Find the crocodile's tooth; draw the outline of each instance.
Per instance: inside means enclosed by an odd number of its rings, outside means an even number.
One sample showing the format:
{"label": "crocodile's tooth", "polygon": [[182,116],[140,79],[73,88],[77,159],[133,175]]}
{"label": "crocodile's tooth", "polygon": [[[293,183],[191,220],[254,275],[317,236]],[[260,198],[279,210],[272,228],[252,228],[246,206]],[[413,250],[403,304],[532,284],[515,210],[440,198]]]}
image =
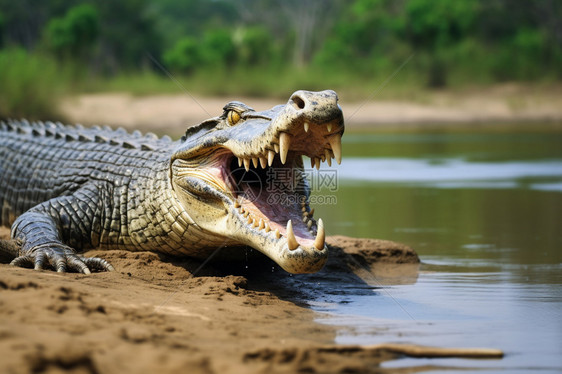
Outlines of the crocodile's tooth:
{"label": "crocodile's tooth", "polygon": [[238,200],[235,200],[234,203],[234,207],[236,208],[240,208],[241,206]]}
{"label": "crocodile's tooth", "polygon": [[254,219],[250,216],[248,216],[248,218],[247,222],[249,225],[252,224],[253,220]]}
{"label": "crocodile's tooth", "polygon": [[243,160],[244,166],[246,171],[249,171],[250,167],[250,161],[249,159],[245,159]]}
{"label": "crocodile's tooth", "polygon": [[262,155],[259,159],[261,167],[263,168],[261,169],[265,169],[267,166],[267,159],[263,156]]}
{"label": "crocodile's tooth", "polygon": [[319,250],[323,250],[325,243],[325,234],[324,227],[322,219],[319,219],[317,223],[317,235],[314,242],[314,247]]}
{"label": "crocodile's tooth", "polygon": [[271,166],[273,162],[275,154],[276,153],[272,150],[269,150],[268,153],[268,159],[267,161],[269,166]]}
{"label": "crocodile's tooth", "polygon": [[252,159],[252,163],[255,169],[256,167],[257,169],[258,163],[258,159],[259,158],[255,157],[253,158]]}
{"label": "crocodile's tooth", "polygon": [[327,149],[325,149],[324,151],[325,153],[325,157],[326,161],[330,167],[331,165],[331,155],[329,150]]}
{"label": "crocodile's tooth", "polygon": [[320,168],[321,161],[320,158],[315,157],[314,160],[315,166],[318,171]]}
{"label": "crocodile's tooth", "polygon": [[289,250],[294,250],[298,248],[299,246],[294,234],[291,220],[289,220],[286,227],[287,233],[287,242]]}
{"label": "crocodile's tooth", "polygon": [[308,217],[305,215],[304,214],[302,219],[303,223],[306,223],[308,221]]}
{"label": "crocodile's tooth", "polygon": [[307,227],[309,231],[311,231],[311,227],[313,223],[312,219],[311,221],[310,219],[307,223]]}
{"label": "crocodile's tooth", "polygon": [[259,226],[259,223],[257,219],[254,219],[253,221],[253,225],[251,225],[255,228]]}
{"label": "crocodile's tooth", "polygon": [[274,143],[273,145],[274,147],[275,152],[278,153],[279,153],[279,144]]}
{"label": "crocodile's tooth", "polygon": [[311,217],[312,217],[314,213],[315,209],[314,211],[314,208],[311,208],[310,212],[307,214]]}
{"label": "crocodile's tooth", "polygon": [[271,231],[271,229],[269,225],[267,224],[265,224],[265,230],[267,233]]}
{"label": "crocodile's tooth", "polygon": [[282,132],[281,132],[279,136],[280,146],[280,157],[282,164],[285,164],[290,145],[291,137],[288,133]]}
{"label": "crocodile's tooth", "polygon": [[244,217],[248,217],[250,213],[248,212],[250,211],[245,211],[244,216]]}
{"label": "crocodile's tooth", "polygon": [[242,207],[239,208],[240,213],[242,213],[242,215],[245,211],[246,210]]}
{"label": "crocodile's tooth", "polygon": [[331,132],[332,130],[332,125],[330,122],[328,125],[327,123],[327,128],[328,132]]}
{"label": "crocodile's tooth", "polygon": [[281,235],[278,229],[276,229],[275,232],[274,232],[277,239],[280,239]]}
{"label": "crocodile's tooth", "polygon": [[334,154],[334,156],[338,164],[341,164],[342,155],[341,142],[341,134],[338,133],[327,138],[330,145]]}
{"label": "crocodile's tooth", "polygon": [[258,225],[259,230],[260,230],[264,229],[265,225],[264,221],[262,220],[264,219],[260,219],[259,222],[259,227]]}
{"label": "crocodile's tooth", "polygon": [[309,131],[309,123],[305,121],[304,124],[304,131],[307,132]]}
{"label": "crocodile's tooth", "polygon": [[311,168],[314,168],[315,163],[314,158],[315,157],[310,157]]}
{"label": "crocodile's tooth", "polygon": [[241,167],[243,163],[243,159],[239,157],[238,158],[238,166]]}
{"label": "crocodile's tooth", "polygon": [[321,157],[320,156],[322,162],[325,162],[326,160],[326,155],[324,154],[322,154]]}

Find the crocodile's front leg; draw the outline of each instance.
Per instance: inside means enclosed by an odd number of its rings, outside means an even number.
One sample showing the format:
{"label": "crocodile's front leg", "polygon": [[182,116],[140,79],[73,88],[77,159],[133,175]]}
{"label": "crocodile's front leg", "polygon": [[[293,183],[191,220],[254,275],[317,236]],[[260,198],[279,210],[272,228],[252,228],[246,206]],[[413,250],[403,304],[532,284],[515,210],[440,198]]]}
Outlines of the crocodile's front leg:
{"label": "crocodile's front leg", "polygon": [[40,204],[18,217],[12,226],[11,237],[22,243],[18,257],[12,261],[11,265],[26,267],[33,267],[37,270],[52,268],[59,272],[73,271],[88,274],[92,271],[114,271],[113,266],[103,259],[97,258],[87,258],[78,254],[69,244],[74,244],[80,248],[92,246],[91,239],[92,224],[95,218],[96,211],[91,194],[93,190],[89,190],[85,195],[83,190],[70,196],[61,196]]}

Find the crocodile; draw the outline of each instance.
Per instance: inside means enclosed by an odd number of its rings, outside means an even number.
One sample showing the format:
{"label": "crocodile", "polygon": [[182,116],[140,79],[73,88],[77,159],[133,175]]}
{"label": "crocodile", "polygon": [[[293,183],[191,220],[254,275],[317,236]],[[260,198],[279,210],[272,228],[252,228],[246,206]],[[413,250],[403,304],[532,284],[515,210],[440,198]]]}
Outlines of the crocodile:
{"label": "crocodile", "polygon": [[322,162],[332,165],[332,158],[341,163],[341,138],[344,131],[344,120],[337,94],[330,90],[314,92],[300,90],[292,94],[287,103],[264,111],[257,111],[238,101],[227,103],[220,115],[188,128],[180,140],[174,141],[169,137],[97,126],[89,127],[49,122],[29,122],[25,120],[7,120],[0,122],[0,224],[11,228],[11,238],[19,243],[18,252],[11,264],[16,266],[70,272],[110,271],[115,269],[105,259],[82,256],[83,251],[96,248],[154,252],[205,259],[219,250],[227,257],[242,253],[250,247],[264,254],[290,273],[311,273],[321,269],[328,257],[323,220],[314,218],[314,210],[310,206],[311,186],[305,175],[303,156],[310,157],[311,166],[319,168]]}

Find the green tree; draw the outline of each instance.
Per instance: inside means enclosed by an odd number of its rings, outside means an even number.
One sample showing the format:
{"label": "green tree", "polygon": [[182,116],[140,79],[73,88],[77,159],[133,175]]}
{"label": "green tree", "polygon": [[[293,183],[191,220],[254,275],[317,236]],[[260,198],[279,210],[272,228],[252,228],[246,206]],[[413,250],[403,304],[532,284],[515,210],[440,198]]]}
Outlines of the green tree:
{"label": "green tree", "polygon": [[428,70],[428,83],[430,87],[441,87],[447,84],[447,63],[446,59],[447,49],[467,36],[474,24],[477,14],[478,0],[451,1],[447,0],[411,0],[406,3],[405,12],[404,32],[406,37],[416,50],[426,55],[429,59]]}
{"label": "green tree", "polygon": [[201,59],[199,55],[199,49],[197,41],[191,37],[185,37],[176,42],[176,43],[172,48],[164,52],[163,58],[164,62],[169,69],[187,74],[193,73],[196,68],[200,63]]}
{"label": "green tree", "polygon": [[69,9],[63,17],[58,18],[54,18],[47,23],[46,32],[47,42],[50,49],[54,51],[59,57],[67,58],[82,59],[91,54],[92,47],[99,34],[99,17],[97,9],[93,6],[88,4],[82,4]]}
{"label": "green tree", "polygon": [[218,68],[231,66],[235,63],[236,51],[231,33],[230,31],[223,29],[217,29],[206,32],[201,43],[199,45],[199,54],[201,59],[201,63],[207,68]]}
{"label": "green tree", "polygon": [[271,33],[264,26],[253,26],[240,30],[237,33],[236,41],[237,49],[238,62],[245,66],[258,66],[272,63],[275,56],[275,45],[276,43]]}

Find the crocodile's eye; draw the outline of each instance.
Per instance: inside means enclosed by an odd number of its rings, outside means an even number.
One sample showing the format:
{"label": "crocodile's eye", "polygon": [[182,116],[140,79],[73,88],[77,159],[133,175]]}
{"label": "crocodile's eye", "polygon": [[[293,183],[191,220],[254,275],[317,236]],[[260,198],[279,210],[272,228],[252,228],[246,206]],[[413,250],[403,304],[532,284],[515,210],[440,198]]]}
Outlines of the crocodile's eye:
{"label": "crocodile's eye", "polygon": [[230,110],[227,115],[228,123],[231,126],[236,125],[234,124],[238,123],[241,118],[241,114],[234,110]]}

